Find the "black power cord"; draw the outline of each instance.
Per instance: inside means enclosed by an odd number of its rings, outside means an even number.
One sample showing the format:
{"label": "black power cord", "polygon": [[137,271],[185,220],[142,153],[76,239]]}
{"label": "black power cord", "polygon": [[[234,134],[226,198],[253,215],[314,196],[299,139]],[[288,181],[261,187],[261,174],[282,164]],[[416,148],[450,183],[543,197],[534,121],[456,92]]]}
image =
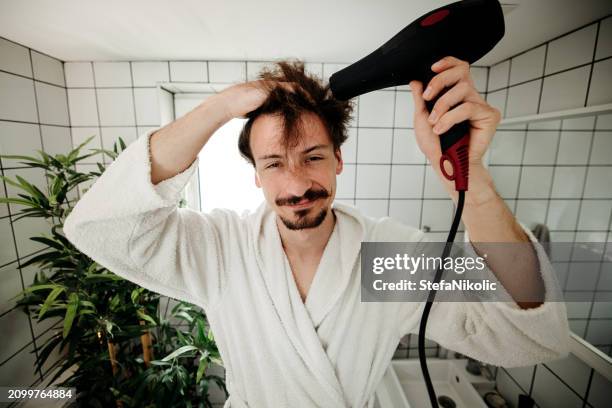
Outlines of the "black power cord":
{"label": "black power cord", "polygon": [[[433,288],[429,293],[423,312],[420,324],[418,339],[418,343],[419,359],[422,372],[429,396],[432,408],[439,408],[437,398],[427,366],[425,351],[425,335],[428,317],[437,291]],[[454,218],[446,243],[442,256],[442,261],[441,266],[436,272],[433,282],[436,283],[440,281],[442,275],[444,260],[450,253],[460,221],[463,210],[465,195],[465,191],[459,191],[457,207]]]}

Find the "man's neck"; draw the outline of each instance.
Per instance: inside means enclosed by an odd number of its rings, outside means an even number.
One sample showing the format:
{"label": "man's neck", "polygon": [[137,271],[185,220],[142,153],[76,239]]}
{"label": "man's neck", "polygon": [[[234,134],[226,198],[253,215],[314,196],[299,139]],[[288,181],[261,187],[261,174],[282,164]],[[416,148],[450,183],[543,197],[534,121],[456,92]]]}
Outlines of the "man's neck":
{"label": "man's neck", "polygon": [[330,208],[327,215],[322,223],[318,227],[299,230],[290,230],[284,224],[277,215],[276,221],[283,247],[287,256],[292,257],[292,256],[303,259],[313,256],[320,256],[323,252],[332,233],[336,222],[336,217],[332,208]]}

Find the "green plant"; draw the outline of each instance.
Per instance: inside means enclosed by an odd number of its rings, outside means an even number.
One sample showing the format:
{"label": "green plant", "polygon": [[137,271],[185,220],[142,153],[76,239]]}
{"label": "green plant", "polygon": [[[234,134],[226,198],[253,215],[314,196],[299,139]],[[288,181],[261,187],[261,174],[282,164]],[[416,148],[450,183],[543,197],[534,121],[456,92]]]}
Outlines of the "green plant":
{"label": "green plant", "polygon": [[[123,390],[113,390],[115,394],[130,407],[169,407],[173,406],[192,407],[213,407],[207,397],[210,384],[214,382],[228,395],[223,377],[205,373],[211,362],[222,365],[219,353],[211,332],[206,326],[205,317],[197,307],[185,302],[179,302],[172,310],[170,318],[161,320],[156,333],[158,340],[153,347],[155,355],[166,355],[160,360],[154,360],[149,367],[124,384]],[[175,326],[169,323],[173,320],[181,322]]]}
{"label": "green plant", "polygon": [[[203,374],[210,361],[220,362],[217,349],[210,332],[203,336],[205,317],[201,309],[182,302],[177,318],[192,317],[190,331],[184,332],[173,328],[160,315],[160,296],[121,278],[83,254],[66,239],[61,229],[74,204],[68,197],[83,183],[91,182],[105,171],[105,166],[97,162],[98,171],[84,173],[76,171],[76,164],[89,157],[99,154],[106,154],[113,160],[127,147],[121,137],[111,151],[102,149],[88,149],[94,152],[80,156],[80,150],[92,140],[92,136],[67,154],[52,156],[38,149],[39,157],[4,155],[0,157],[23,160],[21,163],[29,167],[43,169],[48,180],[47,194],[17,174],[16,181],[0,176],[7,183],[23,191],[18,197],[0,198],[0,203],[9,203],[19,206],[19,215],[13,221],[26,217],[44,217],[49,225],[51,233],[29,238],[45,245],[45,251],[20,264],[22,268],[34,264],[39,266],[32,284],[16,296],[17,300],[15,307],[35,316],[38,322],[50,319],[58,319],[61,325],[39,348],[35,369],[41,370],[53,351],[59,349],[61,360],[49,370],[50,384],[70,368],[75,369],[59,386],[77,387],[77,405],[106,407],[114,405],[123,406],[157,406],[154,401],[174,401],[162,406],[191,406],[196,397],[209,407],[207,395],[209,381],[214,381],[225,387],[222,379]],[[151,360],[148,344],[152,344],[153,354],[159,356],[170,354],[161,361]],[[200,355],[199,364],[194,365],[185,357],[196,352]],[[132,390],[135,385],[142,388],[149,387],[147,392],[134,396]]]}

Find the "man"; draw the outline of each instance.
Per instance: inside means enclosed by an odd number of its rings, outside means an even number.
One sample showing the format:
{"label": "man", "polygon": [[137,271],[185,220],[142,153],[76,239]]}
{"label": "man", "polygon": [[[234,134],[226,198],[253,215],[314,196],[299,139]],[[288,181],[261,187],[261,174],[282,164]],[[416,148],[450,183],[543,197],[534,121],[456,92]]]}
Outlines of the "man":
{"label": "man", "polygon": [[[148,132],[127,148],[79,201],[65,223],[64,232],[75,246],[111,271],[153,291],[202,306],[205,311],[223,359],[230,396],[226,407],[372,407],[374,392],[402,336],[417,332],[423,303],[360,302],[360,245],[362,241],[423,241],[423,232],[385,217],[377,220],[363,215],[355,207],[335,202],[336,178],[343,166],[340,146],[346,138],[346,127],[352,108],[349,103],[338,101],[314,78],[305,74],[303,63],[279,62],[275,71],[263,71],[262,80],[235,85],[210,98],[190,112],[166,126]],[[544,302],[438,303],[432,308],[427,336],[445,347],[489,363],[508,366],[524,365],[561,357],[568,352],[569,330],[564,306],[546,298],[553,286],[552,268],[542,248],[531,244],[526,252],[511,254],[512,265],[503,254],[486,261],[513,299],[543,299]],[[481,161],[501,115],[476,93],[467,63],[448,56],[431,67],[437,73],[422,94],[422,83],[411,82],[417,142],[454,200],[458,200],[452,184],[440,174],[438,133],[463,120],[470,120],[470,189],[466,196],[463,220],[472,242],[536,242],[530,231],[519,225],[496,192],[491,178]],[[218,208],[207,214],[176,206],[179,194],[197,167],[197,154],[218,128],[234,117],[249,117],[238,142],[241,153],[254,165],[256,185],[264,190],[265,202],[254,212],[241,214]],[[438,101],[429,117],[423,103],[446,87],[450,89]]]}

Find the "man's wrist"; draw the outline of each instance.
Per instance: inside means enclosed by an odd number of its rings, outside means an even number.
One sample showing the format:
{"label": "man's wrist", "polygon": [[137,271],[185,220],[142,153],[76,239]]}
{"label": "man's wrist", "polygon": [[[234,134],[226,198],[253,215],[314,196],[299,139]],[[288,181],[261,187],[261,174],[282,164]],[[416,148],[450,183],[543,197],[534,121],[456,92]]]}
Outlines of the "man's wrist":
{"label": "man's wrist", "polygon": [[[477,208],[500,198],[495,188],[492,177],[486,168],[482,164],[472,163],[469,168],[469,175],[468,190],[465,195],[465,200],[464,205],[466,206]],[[454,203],[457,204],[458,200],[458,193],[455,189],[455,185],[454,181],[447,180],[441,172],[438,166],[435,169]]]}

